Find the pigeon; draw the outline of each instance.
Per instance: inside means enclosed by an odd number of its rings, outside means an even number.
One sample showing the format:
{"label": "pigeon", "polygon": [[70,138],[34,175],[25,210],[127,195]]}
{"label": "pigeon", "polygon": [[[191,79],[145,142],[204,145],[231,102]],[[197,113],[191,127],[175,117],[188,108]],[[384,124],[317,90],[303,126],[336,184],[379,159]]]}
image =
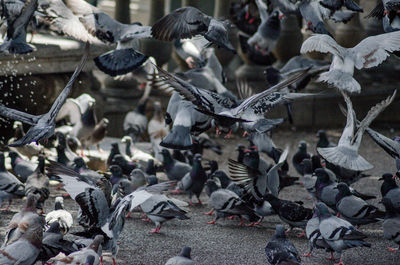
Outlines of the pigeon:
{"label": "pigeon", "polygon": [[202,157],[199,153],[194,156],[194,160],[191,171],[185,174],[185,175],[178,184],[178,188],[183,191],[187,193],[188,193],[190,202],[189,204],[192,205],[192,198],[193,194],[196,196],[200,205],[202,204],[200,200],[200,195],[204,187],[204,185],[207,180],[207,175],[201,164],[201,161]]}
{"label": "pigeon", "polygon": [[[196,87],[185,81],[159,68],[160,75],[182,96],[196,106],[196,110],[209,116],[215,121],[215,125],[227,128],[234,126],[238,122],[242,122],[242,127],[246,130],[256,130],[260,132],[268,131],[276,125],[274,120],[269,120],[264,118],[264,113],[279,104],[295,99],[311,95],[309,94],[275,92],[300,79],[308,70],[295,74],[291,77],[268,89],[252,96],[243,101],[240,105],[228,98],[210,91]],[[230,136],[231,129],[228,134]],[[189,114],[185,113],[186,117]]]}
{"label": "pigeon", "polygon": [[107,118],[103,118],[97,123],[92,132],[88,137],[88,138],[82,140],[82,146],[88,148],[92,146],[96,145],[98,150],[101,151],[100,146],[101,141],[104,139],[107,133],[107,129],[108,127],[109,121]]}
{"label": "pigeon", "polygon": [[[400,245],[400,213],[399,208],[395,208],[392,202],[389,198],[383,198],[382,201],[383,205],[385,206],[386,212],[385,218],[382,225],[383,229],[384,236],[387,240],[391,240],[398,245]],[[388,250],[392,252],[395,252],[399,249],[393,248],[388,248]]]}
{"label": "pigeon", "polygon": [[49,138],[54,134],[55,126],[55,120],[58,113],[61,107],[64,103],[72,88],[73,83],[74,83],[85,64],[88,56],[89,50],[89,44],[86,44],[85,51],[80,63],[71,77],[69,81],[65,87],[59,95],[53,104],[50,110],[45,114],[36,116],[13,109],[8,108],[3,105],[0,105],[0,115],[12,119],[17,120],[32,126],[27,132],[25,136],[9,145],[13,147],[18,146],[22,146],[30,143],[36,141],[45,140]]}
{"label": "pigeon", "polygon": [[[308,220],[312,218],[313,212],[311,209],[302,206],[303,202],[294,202],[286,200],[282,200],[278,198],[271,194],[266,194],[263,198],[270,203],[274,211],[277,213],[281,220],[289,225],[291,231],[295,227],[305,229]],[[304,235],[304,231],[303,233],[297,235],[300,237]]]}
{"label": "pigeon", "polygon": [[132,187],[132,191],[133,191],[145,185],[146,185],[146,180],[145,173],[140,169],[135,169],[130,173],[129,177],[131,181]]}
{"label": "pigeon", "polygon": [[339,264],[344,264],[341,255],[343,251],[350,248],[359,247],[371,247],[370,243],[363,241],[367,236],[360,232],[353,226],[348,221],[344,220],[332,215],[327,207],[324,203],[320,202],[316,206],[316,212],[320,222],[319,229],[323,238],[326,242],[335,252],[339,254]]}
{"label": "pigeon", "polygon": [[340,192],[336,195],[336,208],[342,217],[354,225],[362,225],[377,222],[383,220],[385,213],[380,210],[374,206],[369,204],[360,198],[352,194],[347,184],[343,183],[339,183],[336,187]]}
{"label": "pigeon", "polygon": [[112,160],[111,165],[118,165],[122,170],[123,174],[129,175],[132,171],[133,170],[137,168],[138,166],[136,163],[126,160],[125,157],[120,154],[116,154]]}
{"label": "pigeon", "polygon": [[381,186],[381,192],[382,198],[386,198],[390,200],[393,205],[393,206],[397,208],[400,207],[400,187],[397,186],[396,182],[393,178],[392,174],[388,173],[382,175],[382,177],[378,180],[383,180],[383,182]]}
{"label": "pigeon", "polygon": [[163,138],[167,136],[169,132],[169,127],[166,125],[164,117],[162,115],[161,102],[157,101],[153,103],[153,105],[154,110],[153,115],[148,124],[147,131],[150,138],[150,140],[154,154],[154,156],[157,160],[162,161],[161,149],[160,144]]}
{"label": "pigeon", "polygon": [[120,154],[121,156],[121,153],[119,149],[119,144],[117,142],[113,142],[112,144],[111,142],[111,149],[109,153],[109,155],[106,162],[107,167],[110,166],[115,155]]}
{"label": "pigeon", "polygon": [[79,178],[83,181],[93,185],[95,185],[97,182],[101,177],[101,175],[95,171],[92,170],[88,168],[83,158],[82,157],[78,157],[74,159],[73,163],[74,167],[73,168],[74,171],[79,174]]}
{"label": "pigeon", "polygon": [[191,258],[191,248],[186,246],[182,248],[181,253],[177,256],[171,258],[164,264],[167,265],[193,265],[195,264],[193,260]]}
{"label": "pigeon", "polygon": [[64,235],[68,233],[68,232],[71,228],[73,224],[73,218],[70,212],[64,209],[64,202],[62,197],[56,197],[55,199],[55,203],[54,210],[46,214],[45,220],[47,225],[50,226],[54,223],[57,222],[60,230]]}
{"label": "pigeon", "polygon": [[63,1],[76,17],[77,16],[88,32],[103,42],[109,44],[117,44],[116,49],[107,52],[95,58],[94,59],[96,66],[102,71],[109,75],[114,76],[126,74],[137,68],[145,62],[149,57],[137,51],[139,47],[139,40],[145,38],[151,37],[151,27],[141,25],[141,23],[137,22],[130,24],[123,24],[115,20],[99,9],[82,0],[67,0]]}
{"label": "pigeon", "polygon": [[121,141],[123,144],[124,142],[126,146],[125,150],[125,154],[129,157],[134,161],[136,161],[141,162],[145,164],[149,162],[147,161],[153,160],[154,163],[155,158],[151,155],[150,154],[143,151],[136,147],[133,142],[131,137],[129,136],[124,136]]}
{"label": "pigeon", "polygon": [[335,145],[334,144],[330,142],[325,131],[323,130],[319,130],[316,136],[318,137],[317,148],[324,148],[331,147],[335,147]]}
{"label": "pigeon", "polygon": [[268,262],[272,265],[285,264],[301,264],[301,259],[295,246],[287,239],[284,228],[283,226],[278,224],[276,227],[275,233],[272,237],[268,242],[265,248],[266,257]]}
{"label": "pigeon", "polygon": [[293,165],[298,173],[301,175],[303,175],[304,174],[302,166],[300,165],[303,160],[306,159],[310,159],[311,157],[311,156],[307,151],[307,143],[304,141],[300,141],[299,143],[297,152],[293,155],[292,161]]}
{"label": "pigeon", "polygon": [[205,66],[207,62],[207,57],[206,59],[203,50],[208,41],[204,37],[200,36],[189,39],[176,39],[174,42],[174,46],[176,54],[184,61],[190,69],[196,68],[200,68]]}
{"label": "pigeon", "polygon": [[8,155],[11,159],[11,163],[12,169],[15,174],[22,182],[26,182],[27,177],[33,173],[37,167],[37,164],[27,160],[24,160],[17,152],[11,151],[10,151]]}
{"label": "pigeon", "polygon": [[209,41],[234,53],[237,53],[228,38],[228,28],[227,21],[220,21],[206,15],[196,8],[192,7],[183,7],[175,10],[155,22],[151,29],[151,33],[153,38],[164,41],[171,41],[175,39],[181,39],[190,38],[196,35],[202,35]]}
{"label": "pigeon", "polygon": [[8,3],[5,1],[2,2],[2,15],[7,21],[7,33],[3,43],[0,46],[0,53],[21,54],[31,53],[34,49],[26,43],[26,31],[28,24],[33,16],[38,4],[38,0],[26,0],[19,14],[12,14],[12,11],[17,11],[12,8],[13,2]]}
{"label": "pigeon", "polygon": [[323,0],[318,2],[326,8],[331,9],[329,10],[335,11],[339,10],[344,6],[348,9],[357,12],[363,12],[363,9],[356,3],[352,0]]}
{"label": "pigeon", "polygon": [[191,172],[192,168],[191,166],[185,163],[180,162],[174,159],[173,159],[171,155],[167,149],[163,149],[161,152],[163,156],[163,167],[168,179],[173,180],[181,180],[187,173]]}
{"label": "pigeon", "polygon": [[41,242],[41,230],[39,234],[36,238],[31,235],[25,235],[16,241],[8,245],[0,251],[0,264],[9,265],[18,264],[23,265],[27,265],[34,264],[35,261],[40,252]]}
{"label": "pigeon", "polygon": [[226,171],[220,170],[216,170],[216,171],[212,173],[209,177],[210,178],[218,178],[220,182],[221,186],[221,188],[227,188],[232,182],[229,178],[229,176],[224,172]]}
{"label": "pigeon", "polygon": [[353,78],[354,66],[358,69],[367,68],[371,68],[377,66],[387,59],[391,52],[399,50],[400,48],[397,44],[400,40],[400,32],[393,32],[373,36],[366,38],[353,48],[345,48],[337,44],[333,38],[325,34],[316,34],[305,40],[302,45],[300,52],[303,54],[309,52],[316,51],[324,53],[328,52],[333,54],[333,57],[330,70],[321,74],[317,81],[322,82],[326,82],[342,91],[345,91],[351,93],[359,93],[361,90],[361,85]]}
{"label": "pigeon", "polygon": [[54,261],[58,261],[54,264],[58,265],[79,264],[85,264],[88,258],[88,257],[92,256],[95,259],[93,263],[95,265],[99,265],[100,263],[100,258],[98,254],[98,250],[100,246],[103,242],[105,238],[101,235],[96,235],[96,236],[91,244],[87,247],[74,252],[73,252],[67,256],[63,254],[57,256],[52,259]]}
{"label": "pigeon", "polygon": [[30,194],[37,196],[37,203],[36,207],[43,212],[43,206],[44,202],[48,199],[50,194],[49,179],[45,173],[45,157],[41,155],[38,159],[39,163],[36,169],[27,179],[25,185],[25,193],[27,196]]}
{"label": "pigeon", "polygon": [[[24,146],[16,147],[11,147],[10,150],[15,151],[29,158],[30,160],[34,156],[36,156],[44,152],[44,146],[35,143],[31,143]],[[22,138],[25,134],[22,123],[18,121],[14,121],[13,128],[15,131],[14,137],[10,138],[8,142],[8,144],[10,144],[17,140],[17,139]]]}
{"label": "pigeon", "polygon": [[214,220],[206,222],[209,224],[215,224],[218,219],[222,217],[228,217],[234,215],[240,217],[241,221],[238,225],[242,225],[244,221],[243,221],[242,217],[246,217],[249,221],[253,222],[258,220],[259,218],[255,213],[253,209],[235,193],[233,191],[226,189],[219,189],[213,192],[212,191],[210,198],[209,203],[215,211]]}
{"label": "pigeon", "polygon": [[275,47],[278,39],[280,35],[280,14],[279,10],[273,10],[271,14],[267,14],[267,5],[261,0],[256,0],[255,2],[258,8],[260,16],[261,22],[257,29],[257,31],[248,39],[247,43],[251,46],[265,54],[270,53]]}
{"label": "pigeon", "polygon": [[373,18],[382,19],[382,23],[384,31],[387,32],[391,32],[400,30],[400,17],[398,11],[400,6],[398,1],[396,0],[395,1],[391,0],[381,0],[383,1],[378,1],[378,3],[375,8],[371,11],[369,15],[366,16],[366,18]]}
{"label": "pigeon", "polygon": [[312,218],[308,220],[306,227],[306,236],[309,241],[310,248],[308,253],[307,253],[301,256],[307,257],[311,257],[312,252],[314,248],[321,249],[325,249],[325,250],[333,252],[333,250],[326,242],[324,238],[323,238],[319,229],[320,220],[315,211],[312,217]]}
{"label": "pigeon", "polygon": [[97,123],[97,118],[95,112],[95,106],[96,100],[88,94],[84,93],[75,99],[71,98],[68,98],[61,108],[56,118],[57,122],[63,119],[68,119],[73,126],[70,135],[77,138],[81,141],[89,137],[93,132]]}
{"label": "pigeon", "polygon": [[12,199],[17,197],[21,198],[25,195],[25,191],[24,186],[14,175],[7,171],[6,167],[5,166],[5,160],[4,153],[0,151],[0,204],[2,204],[4,200],[8,200],[8,204],[6,208],[3,210],[9,210],[12,200]]}
{"label": "pigeon", "polygon": [[391,139],[381,134],[370,128],[366,128],[367,133],[374,141],[376,143],[388,154],[397,160],[400,159],[400,139],[399,137],[395,137]]}
{"label": "pigeon", "polygon": [[36,261],[42,261],[43,263],[56,256],[61,252],[67,255],[71,254],[73,252],[77,251],[84,246],[63,238],[63,234],[59,224],[57,220],[53,221],[50,226],[43,234],[42,247]]}
{"label": "pigeon", "polygon": [[147,99],[137,103],[136,109],[131,111],[126,114],[123,124],[124,132],[131,137],[133,142],[137,142],[146,130],[148,124],[148,120],[146,116],[146,109]]}
{"label": "pigeon", "polygon": [[355,171],[364,171],[373,168],[371,164],[358,154],[358,150],[365,130],[371,123],[393,100],[396,94],[396,90],[391,96],[372,107],[367,114],[364,119],[360,122],[359,126],[356,126],[356,117],[350,97],[345,92],[341,91],[347,106],[347,118],[346,125],[336,147],[317,148],[318,153],[326,160],[336,166]]}

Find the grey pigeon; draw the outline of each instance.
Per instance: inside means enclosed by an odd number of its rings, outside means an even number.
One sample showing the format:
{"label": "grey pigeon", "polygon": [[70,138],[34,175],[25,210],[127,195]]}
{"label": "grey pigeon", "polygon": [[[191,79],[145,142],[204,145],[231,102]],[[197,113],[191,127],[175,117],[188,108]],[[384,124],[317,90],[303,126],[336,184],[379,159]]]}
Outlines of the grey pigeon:
{"label": "grey pigeon", "polygon": [[264,54],[270,53],[274,49],[278,39],[280,35],[280,14],[279,10],[273,10],[271,14],[267,14],[267,5],[261,0],[256,0],[255,2],[257,6],[260,16],[261,22],[256,31],[247,41],[249,46],[255,47],[255,49],[259,50]]}
{"label": "grey pigeon", "polygon": [[255,213],[253,209],[235,193],[233,191],[226,189],[219,189],[213,192],[212,191],[210,198],[209,203],[215,211],[214,220],[207,222],[209,224],[215,224],[218,219],[222,217],[228,217],[233,215],[238,216],[242,219],[239,225],[243,224],[242,216],[252,222],[257,221],[259,218]]}
{"label": "grey pigeon", "polygon": [[301,264],[301,259],[294,245],[288,240],[286,236],[284,227],[278,224],[276,227],[275,233],[273,236],[268,242],[265,248],[266,256],[268,261],[270,265],[287,264]]}
{"label": "grey pigeon", "polygon": [[174,45],[175,51],[180,58],[186,63],[189,68],[199,68],[203,67],[207,63],[207,59],[203,51],[208,41],[204,37],[200,36],[198,37],[194,37],[190,39],[179,39],[175,40]]}
{"label": "grey pigeon", "polygon": [[292,162],[294,167],[299,174],[302,175],[304,174],[302,166],[300,165],[303,160],[306,159],[310,159],[311,157],[311,156],[307,151],[307,143],[304,141],[300,141],[298,145],[298,149],[296,153],[293,155]]}
{"label": "grey pigeon", "polygon": [[191,166],[185,163],[177,161],[178,160],[173,159],[171,155],[167,149],[163,149],[161,152],[163,156],[163,167],[165,172],[170,180],[180,180],[188,173],[192,170]]}
{"label": "grey pigeon", "polygon": [[325,131],[323,130],[319,130],[317,133],[318,140],[317,144],[317,148],[321,148],[334,147],[335,145],[329,141],[329,140]]}
{"label": "grey pigeon", "polygon": [[[378,1],[378,3],[375,8],[371,11],[369,15],[365,16],[368,18],[373,17],[373,18],[382,19],[382,23],[384,31],[387,32],[391,32],[400,30],[400,18],[399,14],[400,2],[397,0],[380,0],[382,1]],[[398,55],[398,53],[394,54]]]}
{"label": "grey pigeon", "polygon": [[4,153],[0,152],[0,204],[2,204],[4,200],[8,200],[8,204],[6,208],[3,210],[8,210],[11,204],[13,198],[18,197],[22,198],[25,194],[24,190],[24,186],[14,175],[7,171],[6,167],[5,166],[5,160]]}
{"label": "grey pigeon", "polygon": [[199,154],[195,154],[193,163],[191,171],[185,174],[185,175],[178,184],[178,188],[183,191],[187,193],[188,193],[191,206],[192,204],[192,197],[194,194],[197,198],[200,205],[202,204],[200,200],[200,195],[204,187],[204,185],[207,180],[207,175],[201,164],[202,158],[203,157]]}
{"label": "grey pigeon", "polygon": [[177,256],[171,258],[164,264],[167,265],[194,265],[195,263],[191,258],[191,248],[186,246],[182,248],[181,253]]}
{"label": "grey pigeon", "polygon": [[[398,208],[396,209],[389,198],[384,198],[383,197],[382,202],[385,207],[386,211],[386,215],[383,224],[382,224],[384,236],[387,240],[391,240],[395,243],[400,247],[400,212]],[[399,248],[398,246],[397,250],[396,248],[388,248],[389,251],[396,252]]]}
{"label": "grey pigeon", "polygon": [[333,57],[330,70],[321,74],[317,81],[327,82],[340,90],[346,91],[352,93],[359,93],[361,90],[361,85],[353,78],[354,66],[358,69],[367,68],[371,68],[377,66],[387,59],[391,52],[399,50],[400,46],[396,44],[400,42],[400,32],[393,32],[373,36],[366,38],[353,48],[345,48],[336,43],[334,39],[328,35],[324,34],[317,34],[312,36],[304,41],[301,48],[301,53],[303,54],[309,52],[316,51],[324,53],[329,53],[333,54]]}
{"label": "grey pigeon", "polygon": [[37,203],[36,207],[42,211],[43,213],[43,206],[44,202],[48,199],[50,194],[49,183],[49,179],[46,174],[45,171],[45,160],[44,156],[40,155],[38,161],[39,159],[39,163],[36,169],[27,179],[25,185],[25,192],[27,196],[30,194],[37,196]]}
{"label": "grey pigeon", "polygon": [[342,7],[343,6],[350,10],[358,12],[363,12],[363,9],[356,3],[352,0],[323,0],[318,2],[325,7],[333,11],[340,10]]}
{"label": "grey pigeon", "polygon": [[388,173],[387,173],[382,175],[382,177],[378,180],[383,180],[383,182],[381,186],[381,192],[382,198],[386,198],[390,200],[394,206],[394,207],[399,208],[400,206],[400,188],[396,183],[395,178],[394,180],[392,174]]}
{"label": "grey pigeon", "polygon": [[359,247],[371,247],[370,243],[363,241],[367,236],[360,232],[353,226],[348,221],[344,220],[332,215],[329,211],[328,207],[324,203],[320,202],[316,206],[316,213],[319,218],[320,222],[319,227],[321,234],[323,238],[326,242],[335,252],[339,254],[339,263],[343,264],[342,258],[341,256],[343,251],[350,248]]}
{"label": "grey pigeon", "polygon": [[206,15],[196,8],[192,7],[183,7],[175,10],[160,19],[152,26],[151,30],[152,36],[156,39],[166,41],[171,41],[175,39],[181,39],[190,38],[196,35],[202,35],[209,41],[232,52],[237,53],[228,38],[228,26],[226,21],[220,21]]}
{"label": "grey pigeon", "polygon": [[323,238],[319,229],[320,220],[316,213],[315,211],[311,219],[307,221],[306,230],[306,236],[309,241],[309,252],[301,256],[307,257],[311,257],[312,252],[314,248],[320,249],[324,249],[328,251],[333,251],[330,246],[326,243],[325,239]]}
{"label": "grey pigeon", "polygon": [[85,64],[88,56],[89,50],[89,44],[87,44],[84,51],[84,54],[79,65],[75,70],[69,81],[65,87],[59,95],[48,112],[42,115],[38,115],[36,116],[13,109],[8,108],[3,105],[0,105],[0,115],[12,119],[17,120],[32,126],[27,132],[25,136],[9,145],[10,146],[22,146],[30,143],[36,141],[45,140],[49,138],[54,134],[55,126],[55,120],[60,109],[64,103],[72,88],[73,83],[74,83]]}
{"label": "grey pigeon", "polygon": [[117,44],[117,48],[94,58],[97,67],[104,72],[112,76],[127,74],[141,65],[149,58],[136,50],[139,48],[139,40],[143,38],[147,38],[151,37],[151,27],[147,26],[143,26],[138,22],[130,24],[123,24],[115,20],[96,7],[82,0],[68,0],[63,1],[76,17],[77,16],[88,32],[103,42],[109,44]]}
{"label": "grey pigeon", "polygon": [[346,183],[340,183],[335,187],[340,191],[336,196],[336,208],[342,217],[354,225],[362,225],[377,222],[384,219],[385,213],[381,211],[376,207],[369,204],[360,198],[353,195],[350,190]]}
{"label": "grey pigeon", "polygon": [[15,3],[11,2],[2,1],[2,15],[7,21],[7,33],[6,37],[4,41],[0,46],[0,53],[23,54],[29,53],[33,51],[33,48],[29,45],[26,42],[27,27],[37,7],[38,0],[27,0],[21,10],[19,14],[12,14],[13,10],[15,13]]}
{"label": "grey pigeon", "polygon": [[13,171],[16,175],[22,182],[26,182],[27,177],[33,173],[37,167],[37,164],[27,160],[23,159],[17,152],[11,151],[8,154],[11,159],[11,163],[12,169]]}
{"label": "grey pigeon", "polygon": [[365,130],[380,113],[384,111],[387,106],[390,105],[396,95],[396,91],[394,91],[393,95],[382,101],[371,108],[365,117],[357,127],[356,124],[357,120],[350,97],[343,91],[341,91],[347,106],[347,118],[346,125],[339,140],[337,147],[317,148],[318,153],[326,160],[336,166],[342,167],[346,169],[357,171],[364,171],[373,168],[371,164],[358,154],[358,150]]}

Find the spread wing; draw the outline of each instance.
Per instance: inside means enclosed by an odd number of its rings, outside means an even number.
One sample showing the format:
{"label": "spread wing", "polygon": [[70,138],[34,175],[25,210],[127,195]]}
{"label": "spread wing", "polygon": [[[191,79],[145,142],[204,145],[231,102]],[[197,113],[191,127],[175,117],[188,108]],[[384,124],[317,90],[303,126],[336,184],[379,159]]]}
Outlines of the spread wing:
{"label": "spread wing", "polygon": [[326,34],[314,34],[303,42],[300,52],[303,54],[308,52],[312,52],[315,51],[323,53],[328,53],[328,52],[336,56],[341,57],[342,57],[345,50],[344,48],[337,44],[335,40],[333,38]]}
{"label": "spread wing", "polygon": [[13,109],[3,106],[5,105],[0,105],[0,115],[4,117],[18,121],[31,125],[35,125],[40,118],[41,116],[42,115],[36,116],[23,112]]}
{"label": "spread wing", "polygon": [[387,33],[369,37],[364,39],[355,47],[350,49],[351,52],[354,57],[355,67],[358,69],[376,67],[388,58],[391,52],[400,50],[400,31],[394,31],[396,32]]}
{"label": "spread wing", "polygon": [[174,11],[158,20],[152,27],[152,36],[157,39],[165,41],[171,41],[175,39],[179,39],[190,38],[194,36],[199,34],[203,34],[207,31],[210,20],[211,19],[199,10],[193,7],[184,7],[174,10]]}

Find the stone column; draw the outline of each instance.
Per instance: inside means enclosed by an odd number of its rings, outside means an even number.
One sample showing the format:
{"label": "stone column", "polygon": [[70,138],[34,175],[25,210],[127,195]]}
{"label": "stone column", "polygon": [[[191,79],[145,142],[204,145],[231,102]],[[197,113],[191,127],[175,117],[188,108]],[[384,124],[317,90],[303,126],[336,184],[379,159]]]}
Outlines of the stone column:
{"label": "stone column", "polygon": [[128,24],[131,23],[130,14],[130,0],[116,0],[115,3],[115,14],[114,16],[116,20],[122,23]]}
{"label": "stone column", "polygon": [[303,39],[300,28],[300,23],[297,17],[293,15],[288,16],[283,18],[281,22],[281,33],[275,49],[273,52],[275,55],[278,61],[275,63],[277,67],[281,67],[290,59],[294,56],[299,55]]}
{"label": "stone column", "polygon": [[[172,44],[167,42],[163,42],[158,40],[152,39],[141,39],[142,47],[142,51],[147,55],[154,57],[156,60],[158,65],[160,66],[168,62],[171,56]],[[164,0],[160,1],[161,0],[150,0],[150,12],[148,25],[152,25],[159,19],[164,16],[165,2]]]}
{"label": "stone column", "polygon": [[[356,45],[363,39],[367,36],[360,22],[360,16],[358,12],[357,12],[350,21],[346,24],[342,23],[336,28],[335,35],[337,43],[343,46],[344,47],[352,47]],[[359,1],[357,0],[355,2],[359,3]]]}

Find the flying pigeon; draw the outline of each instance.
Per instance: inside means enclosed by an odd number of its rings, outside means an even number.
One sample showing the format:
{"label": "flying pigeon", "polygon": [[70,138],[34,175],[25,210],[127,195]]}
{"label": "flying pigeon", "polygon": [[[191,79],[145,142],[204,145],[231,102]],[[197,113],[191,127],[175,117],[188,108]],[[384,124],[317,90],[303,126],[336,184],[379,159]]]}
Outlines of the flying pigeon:
{"label": "flying pigeon", "polygon": [[234,53],[237,53],[228,38],[228,28],[227,21],[220,21],[206,15],[196,8],[192,7],[183,7],[175,10],[160,19],[152,26],[151,31],[152,36],[156,39],[166,41],[171,41],[175,39],[181,39],[190,38],[198,35],[202,35],[209,41]]}
{"label": "flying pigeon", "polygon": [[372,18],[382,19],[382,23],[384,31],[387,32],[391,32],[400,30],[400,17],[399,12],[400,4],[398,0],[381,0],[371,12],[365,17],[367,18],[374,17]]}
{"label": "flying pigeon", "polygon": [[368,37],[361,41],[359,44],[352,48],[345,48],[336,43],[334,39],[328,35],[324,34],[316,34],[305,40],[302,45],[301,50],[301,54],[314,51],[333,54],[333,57],[330,70],[321,74],[317,81],[326,82],[341,90],[352,93],[359,93],[361,90],[361,85],[353,78],[354,66],[358,69],[367,68],[371,68],[377,66],[387,59],[391,52],[400,50],[400,46],[398,44],[400,41],[400,32],[392,32]]}
{"label": "flying pigeon", "polygon": [[26,113],[13,109],[8,108],[3,105],[0,105],[0,115],[12,119],[17,120],[32,126],[27,132],[25,136],[9,145],[10,146],[22,146],[30,143],[35,141],[46,140],[51,137],[54,133],[55,127],[55,121],[58,113],[60,109],[64,103],[72,88],[73,83],[74,83],[85,64],[89,53],[89,45],[87,42],[84,52],[83,56],[80,63],[76,69],[65,87],[59,95],[48,112],[42,115],[37,115],[37,116]]}

